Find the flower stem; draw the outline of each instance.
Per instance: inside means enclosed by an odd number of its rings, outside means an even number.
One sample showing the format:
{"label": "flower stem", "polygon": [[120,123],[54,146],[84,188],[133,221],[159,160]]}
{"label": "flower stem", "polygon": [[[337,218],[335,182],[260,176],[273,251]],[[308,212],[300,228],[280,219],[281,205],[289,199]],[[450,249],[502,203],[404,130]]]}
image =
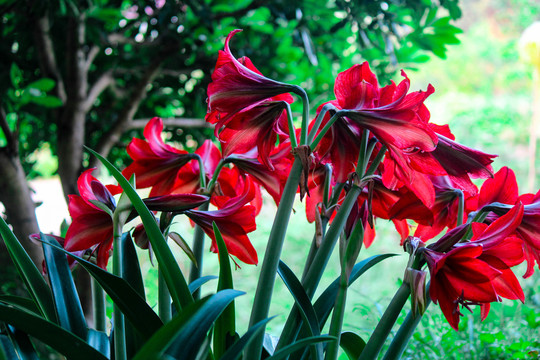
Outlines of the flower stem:
{"label": "flower stem", "polygon": [[459,226],[463,224],[464,206],[464,196],[463,191],[459,189],[455,189],[457,195],[458,201],[458,205],[457,222],[456,226]]}
{"label": "flower stem", "polygon": [[289,136],[291,144],[291,148],[293,148],[293,149],[297,147],[296,133],[294,125],[292,113],[291,108],[289,103],[285,102],[284,101],[288,122]]}
{"label": "flower stem", "polygon": [[304,89],[298,86],[294,86],[292,91],[296,94],[301,97],[303,105],[303,110],[301,128],[300,145],[308,145],[307,140],[308,125],[309,113],[309,99]]}
{"label": "flower stem", "polygon": [[[251,314],[249,327],[253,326],[262,320],[267,318],[271,301],[278,265],[293,204],[300,179],[302,168],[302,164],[300,159],[296,156],[283,191],[281,199],[270,234],[258,282]],[[259,336],[255,337],[246,349],[246,359],[260,359],[261,355],[264,331]]]}
{"label": "flower stem", "polygon": [[[346,196],[334,219],[322,241],[320,247],[317,251],[306,275],[302,282],[307,295],[311,299],[315,292],[336,243],[344,227],[351,210],[362,190],[357,186],[353,185],[351,189]],[[280,349],[291,343],[295,340],[301,325],[301,319],[299,311],[296,304],[291,311],[285,325],[276,349]]]}
{"label": "flower stem", "polygon": [[341,111],[337,111],[330,119],[319,133],[315,139],[311,142],[310,147],[313,151],[335,122],[342,116],[342,112]]}
{"label": "flower stem", "polygon": [[[407,316],[391,343],[390,346],[384,356],[383,360],[395,360],[400,359],[408,343],[421,319],[424,314],[417,313],[415,317],[410,310]],[[426,311],[431,301],[429,296],[426,303]]]}
{"label": "flower stem", "polygon": [[[203,265],[203,260],[204,244],[205,234],[203,230],[200,226],[196,225],[194,232],[193,246],[192,250],[197,263],[191,263],[191,266],[189,280],[190,283],[197,279],[201,277]],[[199,210],[204,211],[208,211],[209,204],[205,203],[199,207]],[[200,298],[200,292],[198,289],[193,295],[194,299],[196,300]]]}
{"label": "flower stem", "polygon": [[[114,346],[115,360],[126,360],[127,357],[126,352],[125,325],[124,316],[117,305],[114,303],[113,312],[114,340]],[[123,277],[123,270],[121,261],[123,257],[121,243],[121,226],[114,226],[113,241],[113,274],[119,277]]]}
{"label": "flower stem", "polygon": [[410,294],[410,288],[408,284],[404,282],[400,287],[394,296],[387,308],[362,352],[358,360],[371,360],[376,359],[381,349],[401,311],[407,300]]}
{"label": "flower stem", "polygon": [[311,144],[327,112],[331,109],[335,108],[335,106],[329,103],[325,104],[321,110],[316,118],[312,128],[309,133],[308,138],[308,144]]}
{"label": "flower stem", "polygon": [[199,166],[199,174],[200,188],[202,189],[206,188],[206,175],[203,161],[200,155],[196,154],[193,154],[198,162]]}
{"label": "flower stem", "polygon": [[94,328],[98,331],[106,332],[106,311],[105,294],[103,290],[97,281],[92,277],[91,287],[92,285],[92,297]]}
{"label": "flower stem", "polygon": [[333,311],[329,331],[329,335],[336,337],[336,340],[328,342],[328,346],[326,351],[325,360],[336,360],[338,356],[338,353],[343,321],[344,317],[346,300],[348,287],[348,277],[345,271],[342,271],[340,282],[340,285]]}

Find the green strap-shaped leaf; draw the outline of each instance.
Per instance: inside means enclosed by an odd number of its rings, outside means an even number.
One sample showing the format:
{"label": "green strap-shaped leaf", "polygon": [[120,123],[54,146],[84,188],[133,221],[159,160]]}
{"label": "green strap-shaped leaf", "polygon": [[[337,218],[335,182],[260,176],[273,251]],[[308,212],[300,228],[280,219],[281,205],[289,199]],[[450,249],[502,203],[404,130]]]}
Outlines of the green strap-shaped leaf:
{"label": "green strap-shaped leaf", "polygon": [[191,293],[193,293],[198,290],[201,286],[211,280],[217,279],[219,277],[212,275],[208,275],[199,278],[190,283],[188,287]]}
{"label": "green strap-shaped leaf", "polygon": [[340,338],[340,345],[347,355],[350,360],[356,360],[360,355],[362,351],[366,344],[366,342],[358,335],[353,332],[342,332]]}
{"label": "green strap-shaped leaf", "polygon": [[88,329],[87,340],[88,344],[108,358],[110,357],[110,351],[111,345],[110,340],[108,336],[105,332],[98,331],[94,329]]}
{"label": "green strap-shaped leaf", "polygon": [[[60,326],[83,339],[87,339],[87,325],[78,295],[68,263],[65,253],[55,249],[61,245],[52,237],[42,233],[40,236],[42,241],[43,249],[47,271],[52,291],[59,323]],[[54,245],[55,247],[49,246]]]}
{"label": "green strap-shaped leaf", "polygon": [[19,309],[10,306],[4,303],[0,302],[0,320],[10,324],[31,336],[41,341],[70,359],[85,360],[108,360],[105,356],[81,339],[70,332],[51,322],[40,317]]}
{"label": "green strap-shaped leaf", "polygon": [[[16,355],[15,359],[28,360],[39,360],[36,352],[34,347],[27,334],[20,330],[19,330],[12,326],[4,323],[4,328],[8,338],[11,344],[12,350]],[[14,354],[10,354],[11,356]]]}
{"label": "green strap-shaped leaf", "polygon": [[336,340],[336,338],[331,336],[325,335],[318,335],[320,336],[309,337],[299,340],[287,346],[276,352],[265,360],[278,360],[287,358],[290,354],[302,349],[304,349],[311,345],[318,343]]}
{"label": "green strap-shaped leaf", "polygon": [[133,360],[144,360],[158,358],[163,355],[166,350],[169,355],[177,359],[191,359],[195,357],[204,341],[207,335],[207,333],[223,310],[233,299],[244,293],[239,291],[228,289],[200,300],[188,306],[179,314],[155,333],[153,337],[142,347]]}
{"label": "green strap-shaped leaf", "polygon": [[[145,299],[145,293],[144,284],[141,272],[138,257],[133,242],[129,233],[123,233],[120,240],[121,252],[123,255],[121,259],[122,265],[122,277],[138,294],[143,299]],[[144,339],[133,324],[128,320],[125,324],[125,330],[126,350],[127,358],[132,358],[138,351],[144,342]]]}
{"label": "green strap-shaped leaf", "polygon": [[98,158],[101,162],[115,178],[131,201],[133,206],[140,216],[156,257],[162,273],[166,282],[174,304],[178,312],[184,307],[193,303],[193,297],[189,291],[187,283],[171,251],[164,238],[154,217],[127,179],[106,159],[91,149],[86,149]]}
{"label": "green strap-shaped leaf", "polygon": [[[300,309],[300,312],[305,322],[309,325],[308,328],[311,335],[316,336],[320,335],[319,323],[317,316],[309,298],[299,280],[288,266],[280,260],[278,268],[278,273],[293,296]],[[312,357],[318,359],[322,359],[322,346],[316,346],[313,350]]]}
{"label": "green strap-shaped leaf", "polygon": [[[234,335],[236,334],[235,317],[235,311],[234,300],[224,310],[223,312],[216,321],[214,328],[213,349],[215,357],[218,359],[224,354],[228,347],[234,340]],[[228,251],[222,236],[215,222],[213,224],[213,228],[218,248],[220,271],[219,269],[218,291],[229,289],[233,289],[233,283],[232,274]]]}
{"label": "green strap-shaped leaf", "polygon": [[90,262],[70,253],[64,249],[57,247],[57,249],[75,258],[82,267],[95,279],[96,279],[105,292],[109,295],[114,303],[119,307],[122,312],[131,323],[141,334],[146,339],[150,338],[163,324],[159,317],[152,309],[125,280],[110,273]]}
{"label": "green strap-shaped leaf", "polygon": [[51,291],[45,280],[13,233],[9,228],[5,221],[0,216],[0,234],[3,238],[10,256],[23,280],[30,295],[46,319],[57,322],[56,314]]}
{"label": "green strap-shaped leaf", "polygon": [[[331,283],[319,297],[313,306],[318,317],[319,321],[319,328],[322,329],[328,318],[334,305],[339,288],[340,276]],[[364,273],[369,269],[378,263],[390,257],[396,256],[398,254],[384,254],[380,255],[376,255],[368,258],[358,263],[353,268],[349,280],[349,286],[359,278]]]}
{"label": "green strap-shaped leaf", "polygon": [[2,301],[8,304],[22,309],[28,311],[32,312],[38,315],[41,313],[33,300],[25,297],[21,297],[12,295],[1,295],[0,297],[0,301]]}
{"label": "green strap-shaped leaf", "polygon": [[273,317],[271,318],[265,319],[259,322],[250,328],[244,335],[228,348],[226,352],[218,359],[221,360],[236,360],[240,358],[242,354],[243,349],[248,345],[253,338],[265,330],[265,326],[269,321],[273,319]]}

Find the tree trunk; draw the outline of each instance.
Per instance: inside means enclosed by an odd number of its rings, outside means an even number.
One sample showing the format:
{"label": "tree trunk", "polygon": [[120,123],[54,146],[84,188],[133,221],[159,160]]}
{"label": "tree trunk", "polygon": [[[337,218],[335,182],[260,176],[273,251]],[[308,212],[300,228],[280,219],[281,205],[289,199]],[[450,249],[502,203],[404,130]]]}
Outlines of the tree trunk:
{"label": "tree trunk", "polygon": [[31,234],[40,232],[35,213],[35,204],[31,197],[26,177],[17,153],[11,154],[5,147],[0,150],[0,169],[2,169],[2,176],[0,176],[0,202],[4,204],[7,220],[13,227],[13,231],[36,265],[40,269],[42,264],[43,256],[41,247],[31,242],[28,237]]}

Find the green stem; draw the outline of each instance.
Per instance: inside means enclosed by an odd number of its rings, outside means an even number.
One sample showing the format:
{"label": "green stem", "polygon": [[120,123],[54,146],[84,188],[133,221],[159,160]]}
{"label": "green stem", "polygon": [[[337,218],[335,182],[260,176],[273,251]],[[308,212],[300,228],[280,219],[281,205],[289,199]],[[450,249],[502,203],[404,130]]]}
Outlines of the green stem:
{"label": "green stem", "polygon": [[[283,191],[282,196],[271,231],[268,242],[255,295],[250,321],[249,327],[253,326],[260,321],[267,318],[271,301],[278,265],[287,228],[302,170],[302,164],[300,159],[295,158],[285,186]],[[259,336],[255,337],[246,350],[246,359],[260,359],[264,334],[262,331]]]}
{"label": "green stem", "polygon": [[292,91],[296,94],[301,97],[303,105],[303,112],[302,119],[301,128],[300,145],[308,145],[307,140],[307,136],[309,116],[309,100],[307,94],[304,89],[298,86],[294,86]]}
{"label": "green stem", "polygon": [[410,294],[410,288],[407,283],[403,283],[394,296],[387,308],[362,352],[358,360],[372,360],[376,359],[402,309],[406,302]]}
{"label": "green stem", "polygon": [[342,112],[341,111],[337,111],[330,119],[319,133],[315,139],[310,145],[311,150],[313,150],[316,148],[318,144],[326,134],[335,122],[342,116]]}
{"label": "green stem", "polygon": [[93,277],[91,282],[92,290],[92,298],[94,326],[95,330],[105,332],[106,330],[106,307],[105,294],[103,290],[97,281]]}
{"label": "green stem", "polygon": [[365,174],[365,176],[369,176],[373,175],[382,161],[387,149],[386,146],[383,145],[377,154],[375,158],[370,166],[367,170]]}
{"label": "green stem", "polygon": [[312,128],[309,133],[308,138],[308,144],[311,144],[326,114],[330,109],[334,109],[336,107],[335,106],[329,103],[325,104],[321,110],[316,118]]}
{"label": "green stem", "polygon": [[[319,246],[317,243],[317,239],[314,235],[311,245],[305,264],[302,276],[302,282],[303,282],[318,250]],[[324,216],[321,217],[322,225],[322,237],[324,238],[328,221],[328,219]]]}
{"label": "green stem", "polygon": [[362,178],[366,172],[368,161],[369,163],[369,158],[371,154],[368,154],[368,146],[369,130],[365,129],[362,135],[359,154],[356,171],[359,178]]}
{"label": "green stem", "polygon": [[[410,310],[407,316],[391,343],[387,351],[384,356],[383,360],[395,360],[400,359],[402,355],[405,350],[408,343],[421,319],[423,315],[418,312],[415,317]],[[430,305],[431,301],[430,297],[428,296],[426,304],[426,309]]]}
{"label": "green stem", "polygon": [[290,104],[284,101],[288,121],[289,135],[290,140],[291,144],[291,148],[293,149],[297,147],[296,133],[295,129],[294,124],[292,113],[290,106]]}
{"label": "green stem", "polygon": [[[114,340],[114,346],[115,360],[126,360],[127,356],[126,352],[125,323],[124,317],[118,306],[114,303],[113,312]],[[122,259],[123,257],[121,243],[120,244],[121,236],[121,226],[114,226],[113,241],[113,274],[119,277],[123,277]]]}
{"label": "green stem", "polygon": [[329,335],[336,337],[335,341],[329,341],[325,357],[325,360],[336,360],[338,356],[338,353],[343,321],[344,317],[346,300],[348,287],[348,277],[345,271],[342,271],[339,290],[337,296],[333,312],[329,330]]}
{"label": "green stem", "polygon": [[[324,237],[320,247],[317,251],[306,275],[302,282],[308,296],[311,300],[315,292],[336,243],[344,227],[351,210],[362,190],[357,186],[353,186],[345,198],[326,234]],[[300,329],[301,323],[301,319],[299,311],[295,304],[291,311],[285,325],[279,340],[276,350],[283,348],[295,340]]]}
{"label": "green stem", "polygon": [[197,160],[199,165],[199,175],[200,187],[201,189],[205,189],[206,187],[206,175],[203,161],[201,157],[197,154],[193,154]]}
{"label": "green stem", "polygon": [[455,226],[459,226],[463,224],[464,206],[464,196],[463,191],[459,189],[455,189],[457,195],[458,201],[458,206],[457,221],[457,225]]}
{"label": "green stem", "polygon": [[211,180],[210,181],[207,186],[207,193],[210,194],[212,193],[213,189],[214,186],[217,180],[221,170],[223,167],[228,161],[227,159],[224,159],[220,160],[213,175]]}
{"label": "green stem", "polygon": [[[196,263],[192,263],[191,266],[189,280],[190,283],[197,279],[201,277],[203,265],[204,242],[205,238],[205,234],[203,230],[200,226],[196,225],[195,227],[192,251],[196,260]],[[205,203],[199,207],[199,210],[204,211],[208,211],[209,204]],[[200,291],[198,290],[193,294],[193,298],[196,300],[200,298]]]}

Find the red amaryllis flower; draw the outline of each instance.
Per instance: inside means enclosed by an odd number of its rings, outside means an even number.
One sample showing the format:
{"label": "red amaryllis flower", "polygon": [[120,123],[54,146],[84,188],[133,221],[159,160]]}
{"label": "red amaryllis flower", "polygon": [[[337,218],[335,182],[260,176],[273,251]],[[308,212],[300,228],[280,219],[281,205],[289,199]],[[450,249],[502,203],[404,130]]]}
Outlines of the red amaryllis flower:
{"label": "red amaryllis flower", "polygon": [[282,83],[265,77],[256,69],[248,58],[236,59],[231,52],[229,47],[229,43],[232,36],[242,30],[233,30],[227,37],[225,44],[225,50],[219,52],[218,60],[212,76],[212,82],[208,87],[208,104],[210,112],[215,111],[226,114],[225,117],[229,117],[240,111],[257,105],[267,99],[277,95],[286,93],[294,89],[294,86]]}
{"label": "red amaryllis flower", "polygon": [[[287,115],[285,111],[286,103],[291,103],[293,99],[289,94],[282,94],[267,100],[260,104],[245,110],[239,112],[226,121],[218,121],[216,125],[216,133],[220,129],[222,124],[226,124],[226,128],[217,136],[222,144],[224,158],[235,153],[241,154],[249,151],[253,148],[257,146],[258,160],[272,170],[275,168],[270,160],[270,154],[275,147],[278,137],[285,137],[289,134]],[[212,116],[207,117],[207,121],[213,122]]]}
{"label": "red amaryllis flower", "polygon": [[[420,199],[413,193],[409,191],[405,192],[402,191],[398,201],[392,206],[389,214],[390,218],[402,220],[409,219],[416,221],[419,224],[415,232],[414,236],[426,241],[436,236],[446,227],[452,228],[456,226],[458,213],[458,203],[459,195],[457,186],[446,176],[441,176],[437,177],[430,177],[435,189],[435,198],[434,205],[430,208],[424,205]],[[472,209],[476,204],[475,199],[468,193],[464,193],[465,209]]]}
{"label": "red amaryllis flower", "polygon": [[[67,231],[65,241],[65,249],[69,251],[80,251],[89,249],[93,249],[97,254],[97,265],[103,268],[106,268],[113,242],[113,223],[111,215],[116,206],[114,199],[109,189],[91,175],[93,169],[89,169],[82,174],[78,180],[78,189],[81,196],[75,195],[69,195],[69,199],[68,210],[72,218],[72,222]],[[114,192],[118,191],[118,187],[114,187]]]}
{"label": "red amaryllis flower", "polygon": [[[509,237],[520,223],[523,215],[523,204],[518,204],[505,215],[487,227],[481,225],[476,227],[476,232],[472,242],[455,245],[448,253],[441,253],[427,247],[424,253],[431,275],[430,295],[433,301],[439,304],[447,320],[453,328],[457,330],[460,316],[459,306],[467,307],[471,305],[483,305],[483,318],[487,315],[489,308],[488,304],[494,301],[500,301],[501,297],[523,300],[523,293],[515,277],[509,268],[519,262],[522,256],[514,239]],[[453,229],[452,233],[462,233],[466,226]],[[435,246],[443,243],[442,238]]]}
{"label": "red amaryllis flower", "polygon": [[[356,162],[361,135],[364,129],[370,130],[374,137],[387,147],[390,155],[394,160],[397,168],[392,172],[402,181],[414,191],[419,193],[420,197],[426,197],[427,202],[431,201],[428,185],[428,192],[425,196],[424,184],[419,182],[415,177],[404,155],[416,151],[433,151],[438,141],[436,134],[428,127],[429,113],[423,103],[426,98],[435,90],[430,85],[426,92],[419,91],[408,94],[409,86],[409,80],[403,71],[404,80],[399,84],[392,83],[384,88],[379,88],[376,77],[371,71],[367,62],[360,65],[356,65],[338,75],[334,89],[337,100],[330,102],[339,110],[346,110],[345,117],[336,122],[319,149],[322,158],[329,154],[336,170],[336,181],[343,183]],[[329,119],[329,113],[323,123]]]}
{"label": "red amaryllis flower", "polygon": [[185,213],[191,220],[201,227],[212,240],[212,245],[211,250],[217,253],[217,246],[213,229],[213,221],[217,225],[222,235],[228,251],[230,255],[233,255],[243,262],[249,264],[257,264],[258,260],[256,251],[253,247],[246,233],[253,232],[256,228],[255,217],[255,208],[250,205],[246,205],[249,189],[247,189],[244,195],[230,199],[224,203],[222,209],[211,211],[189,210]]}
{"label": "red amaryllis flower", "polygon": [[[530,277],[534,272],[535,261],[540,266],[540,190],[536,195],[530,194],[524,194],[520,196],[516,179],[514,172],[507,167],[503,167],[496,173],[492,179],[487,179],[482,186],[478,198],[478,208],[495,203],[499,203],[494,206],[489,207],[495,212],[488,215],[487,221],[493,221],[498,217],[505,213],[509,208],[517,202],[524,203],[524,213],[522,221],[516,230],[516,236],[523,240],[523,249],[527,265],[527,269],[524,278]],[[504,206],[505,203],[510,206]]]}
{"label": "red amaryllis flower", "polygon": [[280,200],[282,191],[286,182],[291,165],[291,161],[289,158],[290,153],[288,143],[284,143],[274,150],[270,158],[275,167],[273,171],[263,164],[259,162],[256,149],[252,149],[250,152],[243,154],[235,154],[228,157],[227,160],[232,163],[243,173],[251,175],[254,181],[264,187],[278,205]]}
{"label": "red amaryllis flower", "polygon": [[133,173],[136,175],[136,184],[138,188],[143,188],[152,187],[150,196],[166,195],[170,192],[174,184],[178,171],[194,157],[186,151],[177,149],[164,143],[161,137],[161,133],[163,129],[163,124],[160,118],[155,117],[151,119],[145,127],[144,134],[146,141],[134,137],[126,149],[133,161],[123,172],[124,176],[129,179]]}

